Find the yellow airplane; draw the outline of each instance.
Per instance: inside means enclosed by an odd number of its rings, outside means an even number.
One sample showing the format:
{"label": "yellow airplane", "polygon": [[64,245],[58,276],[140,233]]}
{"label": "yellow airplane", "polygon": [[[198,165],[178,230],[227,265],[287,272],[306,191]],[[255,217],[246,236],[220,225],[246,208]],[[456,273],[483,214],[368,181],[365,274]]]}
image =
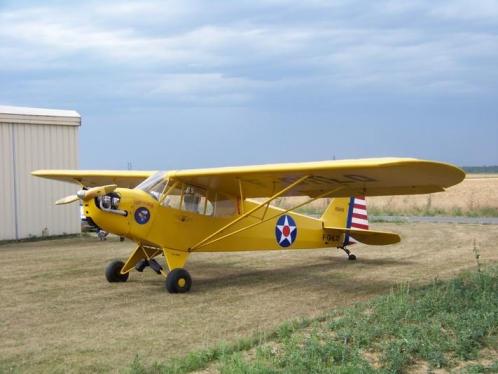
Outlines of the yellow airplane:
{"label": "yellow airplane", "polygon": [[[166,289],[171,293],[183,293],[191,290],[192,280],[185,267],[189,254],[197,252],[216,252],[330,248],[342,248],[352,261],[357,258],[346,248],[356,241],[369,245],[386,245],[400,242],[398,234],[368,230],[365,196],[421,194],[440,192],[462,181],[466,175],[460,168],[447,164],[408,158],[381,158],[218,168],[161,172],[137,171],[107,171],[39,170],[31,173],[36,176],[77,183],[83,187],[76,194],[59,200],[55,204],[66,204],[81,200],[86,218],[103,230],[135,241],[138,245],[126,261],[112,261],[105,270],[108,282],[126,282],[132,269],[143,271],[147,266],[166,278]],[[333,198],[320,219],[296,213],[296,209],[320,198]],[[282,209],[272,205],[276,199],[285,196],[305,196],[306,200],[288,209]],[[155,259],[164,254],[167,270]]]}

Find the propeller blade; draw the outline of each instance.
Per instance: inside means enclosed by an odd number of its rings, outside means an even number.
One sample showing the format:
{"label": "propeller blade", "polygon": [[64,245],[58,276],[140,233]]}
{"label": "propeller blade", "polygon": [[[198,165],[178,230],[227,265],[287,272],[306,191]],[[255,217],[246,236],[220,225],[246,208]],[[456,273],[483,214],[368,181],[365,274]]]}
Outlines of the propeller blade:
{"label": "propeller blade", "polygon": [[71,195],[63,198],[56,201],[56,205],[68,204],[80,200],[87,201],[99,196],[107,194],[114,191],[118,186],[115,184],[111,185],[107,185],[92,188],[88,190],[81,190],[76,193],[76,195]]}
{"label": "propeller blade", "polygon": [[87,201],[99,196],[108,194],[109,193],[114,191],[118,186],[115,184],[111,185],[108,185],[96,187],[92,188],[88,190],[84,190],[78,191],[77,196],[84,201]]}
{"label": "propeller blade", "polygon": [[72,203],[79,200],[79,197],[76,195],[72,195],[65,197],[56,201],[55,203],[56,205],[60,205]]}

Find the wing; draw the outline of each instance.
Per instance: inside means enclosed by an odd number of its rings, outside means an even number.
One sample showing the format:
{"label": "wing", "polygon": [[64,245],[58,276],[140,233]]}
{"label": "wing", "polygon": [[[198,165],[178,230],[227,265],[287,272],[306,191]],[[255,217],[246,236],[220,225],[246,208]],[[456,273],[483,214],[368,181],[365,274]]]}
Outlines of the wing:
{"label": "wing", "polygon": [[79,184],[86,187],[91,187],[114,184],[118,185],[120,187],[133,188],[147,178],[155,173],[154,171],[134,171],[91,170],[39,170],[32,172],[32,175],[40,177]]}
{"label": "wing", "polygon": [[381,158],[377,159],[366,159],[268,165],[189,170],[169,172],[168,176],[183,182],[238,196],[242,189],[244,198],[268,197],[273,195],[305,176],[309,176],[306,180],[288,192],[285,196],[305,196],[316,197],[329,190],[337,189],[329,197],[371,196],[417,194],[439,192],[462,181],[466,175],[461,169],[449,164],[406,158]]}

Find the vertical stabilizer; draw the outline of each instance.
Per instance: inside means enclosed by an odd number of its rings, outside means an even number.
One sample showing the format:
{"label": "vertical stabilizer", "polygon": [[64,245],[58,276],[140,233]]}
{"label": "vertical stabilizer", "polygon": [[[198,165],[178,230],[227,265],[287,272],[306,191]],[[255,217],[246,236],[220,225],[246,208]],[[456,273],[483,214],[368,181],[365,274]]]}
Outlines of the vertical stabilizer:
{"label": "vertical stabilizer", "polygon": [[327,226],[343,228],[347,227],[348,219],[348,215],[350,202],[350,198],[334,198],[329,205],[321,217],[321,219],[324,223]]}
{"label": "vertical stabilizer", "polygon": [[[369,228],[366,199],[363,195],[358,197],[344,198],[337,198],[333,199],[321,218],[325,226],[329,227],[358,229],[363,230],[368,230]],[[357,243],[350,235],[347,231],[344,236],[343,247]]]}

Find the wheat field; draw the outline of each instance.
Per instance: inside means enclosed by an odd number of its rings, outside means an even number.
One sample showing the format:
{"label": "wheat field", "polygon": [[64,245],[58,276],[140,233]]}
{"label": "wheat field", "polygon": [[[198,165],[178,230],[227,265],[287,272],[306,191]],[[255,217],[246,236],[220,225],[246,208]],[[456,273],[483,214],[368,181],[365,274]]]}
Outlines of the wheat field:
{"label": "wheat field", "polygon": [[[457,216],[461,215],[468,216],[498,216],[498,174],[470,174],[463,182],[450,188],[446,192],[425,195],[369,197],[367,202],[370,215],[442,215]],[[310,204],[303,209],[303,213],[320,214],[324,210],[331,199],[321,199]],[[296,203],[302,202],[305,198],[284,198],[277,201],[277,205],[284,207],[290,207]]]}

